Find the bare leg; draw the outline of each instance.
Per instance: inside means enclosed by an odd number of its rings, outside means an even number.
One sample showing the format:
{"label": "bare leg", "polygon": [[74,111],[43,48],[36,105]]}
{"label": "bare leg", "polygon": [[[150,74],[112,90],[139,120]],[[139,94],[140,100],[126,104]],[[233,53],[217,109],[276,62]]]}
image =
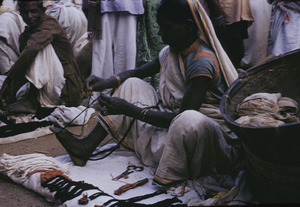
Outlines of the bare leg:
{"label": "bare leg", "polygon": [[85,166],[87,161],[96,148],[105,138],[107,134],[107,133],[103,127],[98,123],[97,123],[91,132],[90,132],[88,136],[82,139],[79,139],[74,136],[68,131],[64,129],[57,127],[53,126],[49,129],[54,132],[57,138],[66,150],[71,158],[72,161],[75,165],[80,166]]}

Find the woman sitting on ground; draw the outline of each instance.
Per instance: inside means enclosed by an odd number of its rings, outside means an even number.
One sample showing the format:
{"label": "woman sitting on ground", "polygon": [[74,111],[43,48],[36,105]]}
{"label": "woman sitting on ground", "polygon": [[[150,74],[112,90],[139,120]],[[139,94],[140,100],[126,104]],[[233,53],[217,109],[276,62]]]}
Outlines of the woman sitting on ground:
{"label": "woman sitting on ground", "polygon": [[[103,95],[98,98],[102,113],[98,117],[99,121],[87,137],[79,139],[66,130],[56,127],[50,128],[55,132],[58,139],[68,152],[75,165],[84,166],[96,148],[105,138],[109,134],[118,141],[130,129],[122,145],[123,148],[134,150],[145,166],[157,167],[153,181],[160,185],[168,186],[183,180],[196,178],[213,173],[217,173],[231,170],[236,158],[236,149],[227,143],[224,137],[228,136],[217,122],[222,123],[223,120],[218,107],[219,99],[227,88],[226,82],[217,57],[213,49],[204,41],[205,37],[199,35],[200,19],[196,5],[200,6],[198,0],[162,0],[157,6],[157,21],[160,27],[160,34],[164,42],[169,45],[162,50],[156,59],[134,70],[128,70],[107,79],[91,76],[86,81],[87,89],[93,91],[102,91],[109,88],[117,88],[111,97]],[[159,96],[151,86],[141,79],[155,74],[160,73]]]}

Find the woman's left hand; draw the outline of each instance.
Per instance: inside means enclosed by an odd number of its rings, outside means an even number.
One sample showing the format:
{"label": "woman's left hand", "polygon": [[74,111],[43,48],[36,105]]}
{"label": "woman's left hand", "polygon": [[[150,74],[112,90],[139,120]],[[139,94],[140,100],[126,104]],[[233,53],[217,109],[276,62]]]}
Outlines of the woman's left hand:
{"label": "woman's left hand", "polygon": [[118,115],[123,114],[127,115],[130,110],[133,105],[126,101],[126,100],[116,97],[112,97],[101,94],[98,99],[98,101],[100,105],[101,114],[105,116],[108,115]]}

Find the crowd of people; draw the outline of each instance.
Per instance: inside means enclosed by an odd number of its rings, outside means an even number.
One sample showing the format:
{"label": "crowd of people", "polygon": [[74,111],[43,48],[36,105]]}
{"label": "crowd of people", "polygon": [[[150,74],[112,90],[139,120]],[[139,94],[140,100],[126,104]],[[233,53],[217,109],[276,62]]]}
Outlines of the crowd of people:
{"label": "crowd of people", "polygon": [[[82,7],[69,2],[58,2],[45,8],[42,0],[18,0],[16,9],[5,7],[0,0],[0,71],[3,82],[0,91],[0,108],[11,112],[36,113],[39,108],[50,108],[58,105],[75,106],[80,105],[83,97],[93,93],[92,99],[100,113],[97,124],[85,138],[79,139],[66,130],[56,126],[51,127],[57,138],[69,154],[75,165],[84,166],[100,143],[109,135],[124,148],[134,151],[144,165],[156,168],[153,180],[158,185],[169,186],[182,181],[208,175],[227,174],[235,175],[241,165],[238,150],[229,142],[236,136],[226,125],[220,112],[219,105],[222,96],[230,85],[238,76],[238,71],[247,69],[259,63],[270,55],[280,55],[300,48],[300,1],[272,0],[119,0],[82,1]],[[66,5],[82,13],[79,24],[70,31],[63,27],[63,22],[71,21],[72,17],[66,17],[61,21],[49,10],[58,5]],[[86,65],[90,62],[89,76],[82,76],[82,71],[75,54],[82,52],[89,55]],[[159,74],[159,84],[157,88],[142,79]],[[69,34],[75,34],[74,30],[83,31],[73,40]]]}

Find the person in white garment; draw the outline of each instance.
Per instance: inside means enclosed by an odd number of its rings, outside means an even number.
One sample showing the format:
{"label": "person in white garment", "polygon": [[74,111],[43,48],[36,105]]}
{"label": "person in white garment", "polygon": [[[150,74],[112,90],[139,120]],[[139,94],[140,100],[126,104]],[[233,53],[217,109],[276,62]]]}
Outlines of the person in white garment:
{"label": "person in white garment", "polygon": [[[100,5],[96,8],[98,13],[92,13],[90,6],[88,16],[89,25],[94,24],[98,24],[101,31],[101,37],[97,38],[93,38],[93,46],[92,67],[91,74],[104,78],[108,78],[112,75],[122,72],[128,69],[132,69],[136,67],[136,53],[137,49],[136,45],[137,25],[137,16],[144,13],[143,0],[116,0],[112,1],[108,0],[100,0]],[[98,97],[99,93],[95,92],[92,100]],[[96,15],[100,16],[95,19]],[[110,89],[106,92],[109,93]]]}
{"label": "person in white garment", "polygon": [[300,48],[300,35],[299,37],[300,29],[300,1],[298,0],[293,1],[275,0],[268,0],[272,5],[272,9],[270,29],[268,43],[268,55],[272,54],[276,56],[287,53]]}
{"label": "person in white garment", "polygon": [[270,26],[271,11],[272,7],[267,0],[250,0],[252,10],[254,17],[254,21],[248,29],[248,38],[243,40],[244,50],[244,56],[241,61],[241,68],[247,69],[255,65],[264,60],[267,56],[268,38]]}
{"label": "person in white garment", "polygon": [[[217,39],[210,20],[198,0],[161,0],[157,8],[157,21],[160,27],[159,33],[167,46],[163,48],[156,59],[136,69],[124,71],[108,78],[92,76],[87,80],[87,89],[91,91],[102,91],[108,88],[116,88],[113,96],[100,95],[99,102],[101,113],[98,117],[99,121],[87,137],[79,139],[66,130],[56,126],[51,127],[57,138],[69,154],[74,164],[80,166],[84,166],[96,148],[109,134],[118,142],[125,135],[125,139],[121,144],[123,148],[135,151],[136,155],[140,158],[144,165],[156,168],[153,181],[162,186],[170,186],[181,181],[219,173],[232,172],[238,159],[238,151],[225,140],[231,136],[225,126],[219,108],[220,98],[231,82],[237,78],[236,71]],[[153,87],[141,79],[152,75],[160,72],[159,96]],[[200,23],[205,20],[205,24]]]}
{"label": "person in white garment", "polygon": [[[20,13],[24,21],[27,25],[24,32],[20,36],[19,40],[20,44],[20,55],[14,64],[10,68],[2,85],[0,91],[0,106],[8,111],[16,113],[36,113],[39,107],[52,108],[58,105],[74,106],[78,106],[81,102],[83,91],[83,85],[70,42],[64,30],[55,18],[45,14],[45,9],[43,6],[43,1],[27,1],[19,0],[18,5]],[[18,96],[20,89],[24,84],[29,85],[29,89],[23,97]]]}
{"label": "person in white garment", "polygon": [[19,38],[20,34],[24,31],[26,25],[19,13],[16,12],[16,11],[9,7],[5,5],[3,5],[3,0],[0,0],[0,56],[0,75],[5,75],[16,61],[18,58],[20,54],[19,47]]}

